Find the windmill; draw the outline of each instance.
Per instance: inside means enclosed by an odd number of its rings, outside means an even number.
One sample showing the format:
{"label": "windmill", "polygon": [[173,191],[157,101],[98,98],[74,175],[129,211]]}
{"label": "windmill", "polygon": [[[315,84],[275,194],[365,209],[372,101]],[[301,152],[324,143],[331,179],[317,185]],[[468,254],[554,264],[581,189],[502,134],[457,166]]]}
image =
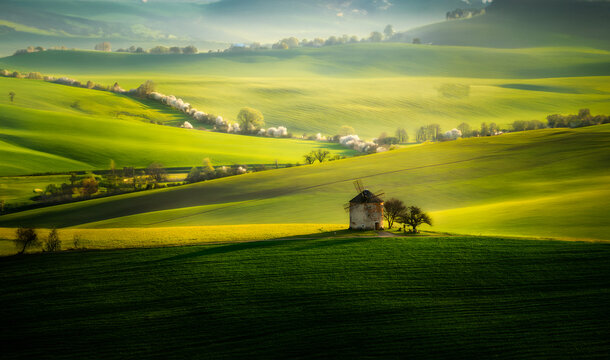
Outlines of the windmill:
{"label": "windmill", "polygon": [[[363,185],[362,180],[358,179],[352,182],[357,193],[357,196],[349,202],[344,205],[345,212],[348,212],[352,207],[358,203],[363,203],[374,202],[379,201],[384,194],[381,190],[374,193],[366,189]],[[359,202],[353,202],[358,198]]]}

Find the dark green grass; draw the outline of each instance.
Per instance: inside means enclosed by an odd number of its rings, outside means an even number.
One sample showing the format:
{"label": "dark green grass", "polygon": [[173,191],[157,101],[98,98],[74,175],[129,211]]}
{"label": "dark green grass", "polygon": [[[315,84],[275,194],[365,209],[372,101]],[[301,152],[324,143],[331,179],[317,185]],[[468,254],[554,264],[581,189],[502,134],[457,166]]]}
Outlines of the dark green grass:
{"label": "dark green grass", "polygon": [[464,237],[406,238],[382,239],[355,238],[272,241],[211,246],[49,254],[2,258],[0,264],[3,358],[275,358],[554,358],[604,358],[610,351],[607,335],[610,331],[607,306],[610,301],[610,248],[609,244]]}

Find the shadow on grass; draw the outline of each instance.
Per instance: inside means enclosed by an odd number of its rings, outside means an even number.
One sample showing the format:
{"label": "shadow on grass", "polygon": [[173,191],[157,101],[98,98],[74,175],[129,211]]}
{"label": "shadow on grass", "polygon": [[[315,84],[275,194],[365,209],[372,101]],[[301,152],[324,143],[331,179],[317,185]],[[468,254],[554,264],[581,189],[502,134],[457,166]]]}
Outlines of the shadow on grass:
{"label": "shadow on grass", "polygon": [[358,237],[354,238],[334,239],[309,240],[305,245],[291,249],[297,251],[301,251],[313,249],[317,249],[334,246],[345,245],[375,240],[375,238],[363,237]]}
{"label": "shadow on grass", "polygon": [[244,242],[225,245],[220,245],[208,247],[195,251],[166,258],[160,259],[153,262],[185,260],[205,256],[231,253],[236,251],[258,249],[273,247],[282,245],[284,243],[291,240],[283,241],[274,241],[264,240],[262,241]]}
{"label": "shadow on grass", "polygon": [[368,241],[377,235],[366,232],[362,232],[347,230],[336,231],[324,232],[265,240],[236,243],[224,245],[219,245],[211,246],[191,252],[161,259],[153,261],[155,262],[174,261],[178,261],[213,255],[233,253],[237,251],[263,249],[287,245],[298,245],[290,250],[297,251],[356,243]]}

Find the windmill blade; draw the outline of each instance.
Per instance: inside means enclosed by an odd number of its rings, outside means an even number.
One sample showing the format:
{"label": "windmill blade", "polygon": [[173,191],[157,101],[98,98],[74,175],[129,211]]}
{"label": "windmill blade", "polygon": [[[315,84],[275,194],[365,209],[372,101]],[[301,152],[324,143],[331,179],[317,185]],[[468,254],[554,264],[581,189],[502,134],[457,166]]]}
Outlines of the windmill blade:
{"label": "windmill blade", "polygon": [[360,179],[353,181],[353,183],[355,188],[358,193],[361,193],[364,189],[362,182]]}
{"label": "windmill blade", "polygon": [[374,195],[375,197],[379,197],[380,199],[384,194],[385,196],[385,192],[383,190],[379,190],[375,192]]}

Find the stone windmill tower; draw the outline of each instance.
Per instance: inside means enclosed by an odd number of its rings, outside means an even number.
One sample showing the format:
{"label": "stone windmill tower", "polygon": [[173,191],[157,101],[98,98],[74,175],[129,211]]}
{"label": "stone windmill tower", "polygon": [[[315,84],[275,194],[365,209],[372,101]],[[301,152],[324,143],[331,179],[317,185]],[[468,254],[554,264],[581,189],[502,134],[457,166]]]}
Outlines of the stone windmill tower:
{"label": "stone windmill tower", "polygon": [[346,212],[349,209],[350,219],[350,223],[349,228],[353,230],[383,230],[383,210],[384,201],[380,198],[384,193],[379,193],[375,194],[364,188],[360,180],[354,181],[354,185],[358,194],[345,205]]}

